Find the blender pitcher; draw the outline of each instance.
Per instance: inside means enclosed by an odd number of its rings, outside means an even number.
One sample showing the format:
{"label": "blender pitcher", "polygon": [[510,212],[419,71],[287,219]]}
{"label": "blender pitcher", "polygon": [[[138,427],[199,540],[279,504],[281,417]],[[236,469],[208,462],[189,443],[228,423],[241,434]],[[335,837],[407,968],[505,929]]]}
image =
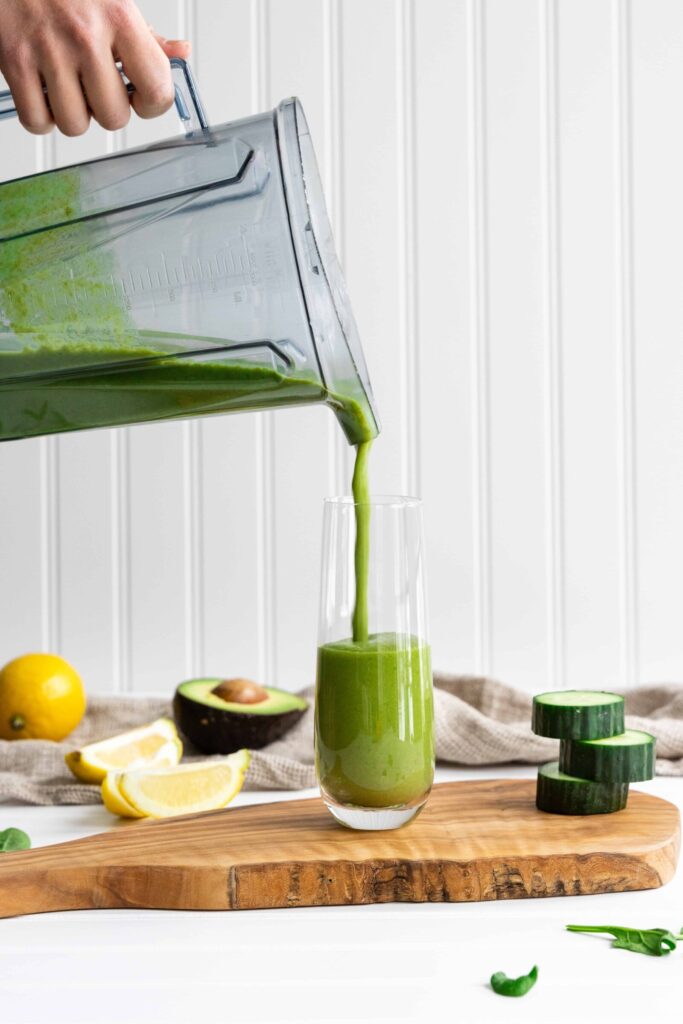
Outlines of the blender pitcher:
{"label": "blender pitcher", "polygon": [[[171,61],[176,89],[176,104],[186,135],[89,162],[0,184],[0,441],[94,427],[319,402],[332,406],[350,444],[376,437],[379,427],[363,355],[334,246],[308,126],[299,100],[286,99],[273,111],[216,127],[208,127],[188,65],[177,59]],[[0,118],[15,115],[10,94],[0,94]]]}

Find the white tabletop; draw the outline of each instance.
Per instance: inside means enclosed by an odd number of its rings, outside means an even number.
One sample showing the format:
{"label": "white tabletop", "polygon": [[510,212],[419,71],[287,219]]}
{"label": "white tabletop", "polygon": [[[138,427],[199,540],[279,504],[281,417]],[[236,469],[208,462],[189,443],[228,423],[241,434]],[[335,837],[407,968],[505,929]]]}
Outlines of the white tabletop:
{"label": "white tabletop", "polygon": [[[667,887],[649,892],[471,904],[395,905],[222,913],[117,910],[48,914],[0,921],[0,1018],[4,1024],[195,1024],[328,1024],[422,1022],[431,1024],[609,1022],[677,1021],[683,1018],[683,946],[661,960],[613,949],[606,938],[565,932],[566,923],[608,924],[679,929],[683,926],[683,883],[680,871]],[[2,804],[0,823],[26,829],[36,846],[84,836],[111,827],[112,819],[102,807],[40,808]],[[516,977],[537,963],[540,981],[524,999],[506,999],[491,993],[487,979],[497,970]],[[659,779],[638,787],[682,805],[683,781]],[[438,780],[501,776],[499,770],[440,770]],[[238,804],[314,794],[241,793]],[[533,769],[511,768],[504,775],[532,776]]]}

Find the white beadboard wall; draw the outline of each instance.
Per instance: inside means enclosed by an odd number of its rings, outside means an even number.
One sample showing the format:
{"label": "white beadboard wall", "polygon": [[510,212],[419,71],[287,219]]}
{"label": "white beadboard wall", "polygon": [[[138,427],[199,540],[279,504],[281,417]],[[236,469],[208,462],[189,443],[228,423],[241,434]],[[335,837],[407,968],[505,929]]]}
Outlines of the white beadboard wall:
{"label": "white beadboard wall", "polygon": [[[434,662],[444,670],[492,673],[522,688],[632,685],[642,680],[683,679],[681,583],[683,576],[683,352],[681,318],[683,7],[679,0],[183,0],[142,0],[143,13],[163,34],[193,39],[193,62],[210,115],[216,123],[270,107],[287,94],[300,95],[313,130],[337,239],[385,427],[371,460],[374,491],[418,493],[425,499]],[[80,668],[91,691],[167,692],[183,677],[199,673],[248,675],[291,689],[310,682],[314,670],[322,497],[349,487],[351,455],[327,410],[307,409],[94,432],[0,446],[0,662],[35,648],[60,651]],[[14,124],[0,125],[0,177],[9,178],[175,133],[171,114],[158,122],[136,122],[115,136],[95,128],[84,138],[34,140]]]}

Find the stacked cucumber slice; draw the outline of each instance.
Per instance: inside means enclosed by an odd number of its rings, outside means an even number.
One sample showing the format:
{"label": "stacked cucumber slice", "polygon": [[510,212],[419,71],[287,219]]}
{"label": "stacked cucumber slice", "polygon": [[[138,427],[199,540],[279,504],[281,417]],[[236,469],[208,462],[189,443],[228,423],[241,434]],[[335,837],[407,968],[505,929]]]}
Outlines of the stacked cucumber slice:
{"label": "stacked cucumber slice", "polygon": [[607,813],[623,809],[626,805],[628,794],[628,784],[616,784],[595,782],[568,774],[560,770],[558,762],[554,761],[539,767],[537,782],[537,805],[539,809],[553,813],[580,815]]}
{"label": "stacked cucumber slice", "polygon": [[655,740],[650,734],[635,730],[628,730],[619,735],[591,740],[563,740],[560,745],[560,769],[564,772],[592,780],[613,783],[628,783],[650,779],[654,776],[655,758]]}
{"label": "stacked cucumber slice", "polygon": [[559,761],[551,762],[539,768],[537,784],[537,807],[545,812],[574,815],[609,813],[623,809],[626,805],[630,782],[653,778],[655,763],[655,740],[650,734],[635,730],[625,730],[623,697],[609,692],[568,690],[547,692],[536,696],[533,701],[532,728],[536,734],[561,740]]}
{"label": "stacked cucumber slice", "polygon": [[538,735],[565,740],[599,739],[614,736],[624,731],[624,698],[618,695],[602,691],[589,691],[569,690],[543,693],[534,697],[532,715],[532,729]]}

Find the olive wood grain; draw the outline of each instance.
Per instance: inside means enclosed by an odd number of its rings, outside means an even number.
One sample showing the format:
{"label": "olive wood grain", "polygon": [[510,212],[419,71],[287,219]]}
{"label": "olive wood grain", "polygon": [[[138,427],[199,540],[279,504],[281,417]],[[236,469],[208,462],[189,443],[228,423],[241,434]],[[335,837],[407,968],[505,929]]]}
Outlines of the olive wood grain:
{"label": "olive wood grain", "polygon": [[134,822],[88,838],[0,857],[0,917],[71,909],[134,908],[225,910],[398,902],[455,902],[615,892],[656,888],[673,878],[678,857],[680,829],[678,809],[664,800],[632,790],[625,811],[588,817],[558,816],[537,811],[534,802],[535,782],[524,780],[488,780],[437,785],[422,815],[405,829],[389,832],[352,832],[337,826],[318,798],[233,808],[156,822]]}

